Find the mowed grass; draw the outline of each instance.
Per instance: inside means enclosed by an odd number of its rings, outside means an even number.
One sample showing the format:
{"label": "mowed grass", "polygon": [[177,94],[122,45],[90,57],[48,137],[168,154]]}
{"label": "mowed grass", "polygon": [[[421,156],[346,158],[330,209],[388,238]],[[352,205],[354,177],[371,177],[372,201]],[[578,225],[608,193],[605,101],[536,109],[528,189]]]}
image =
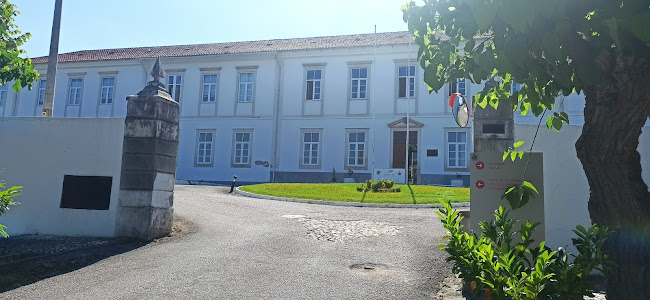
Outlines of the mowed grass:
{"label": "mowed grass", "polygon": [[394,186],[401,188],[401,192],[395,193],[386,193],[360,192],[356,189],[361,185],[358,183],[341,183],[321,184],[299,183],[269,183],[240,187],[243,191],[257,194],[289,198],[350,202],[373,203],[410,204],[438,204],[441,200],[454,203],[463,202],[469,202],[470,198],[470,193],[469,188],[463,188],[417,185],[396,185]]}

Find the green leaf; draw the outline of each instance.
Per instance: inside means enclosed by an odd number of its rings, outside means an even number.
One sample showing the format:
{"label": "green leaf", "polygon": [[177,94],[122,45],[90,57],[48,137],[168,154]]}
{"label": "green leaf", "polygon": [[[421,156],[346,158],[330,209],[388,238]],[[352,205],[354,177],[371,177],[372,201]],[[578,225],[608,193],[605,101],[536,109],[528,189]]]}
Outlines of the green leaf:
{"label": "green leaf", "polygon": [[557,131],[560,131],[563,125],[562,119],[553,117],[552,120],[552,124],[553,128]]}
{"label": "green leaf", "polygon": [[479,28],[483,32],[487,32],[491,27],[493,21],[497,14],[498,10],[498,6],[491,3],[485,4],[485,2],[481,0],[474,0],[472,1],[468,1],[470,9]]}
{"label": "green leaf", "polygon": [[508,157],[512,150],[511,149],[507,149],[506,151],[505,149],[503,156],[502,161],[505,161],[507,157]]}
{"label": "green leaf", "polygon": [[523,141],[519,141],[514,143],[514,147],[517,148],[523,145],[524,143]]}
{"label": "green leaf", "polygon": [[535,193],[539,193],[533,184],[527,181],[523,181],[522,185],[526,187],[527,187],[535,192]]}
{"label": "green leaf", "polygon": [[548,116],[546,122],[547,127],[549,131],[552,130],[553,126],[553,116]]}

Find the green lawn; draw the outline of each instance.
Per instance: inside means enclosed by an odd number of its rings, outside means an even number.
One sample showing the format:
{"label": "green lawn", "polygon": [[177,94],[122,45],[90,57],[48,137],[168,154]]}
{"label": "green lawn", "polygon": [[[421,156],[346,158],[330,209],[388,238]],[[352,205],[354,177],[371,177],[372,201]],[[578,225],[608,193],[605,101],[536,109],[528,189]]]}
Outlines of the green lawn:
{"label": "green lawn", "polygon": [[461,188],[415,185],[411,185],[412,193],[407,185],[394,185],[401,188],[401,192],[397,193],[375,193],[369,192],[365,193],[357,191],[358,183],[345,184],[343,183],[321,184],[283,183],[269,183],[246,186],[239,188],[244,191],[257,194],[281,197],[303,199],[323,200],[349,202],[405,204],[437,204],[441,200],[447,201],[455,203],[460,202],[469,202],[470,196],[469,188]]}

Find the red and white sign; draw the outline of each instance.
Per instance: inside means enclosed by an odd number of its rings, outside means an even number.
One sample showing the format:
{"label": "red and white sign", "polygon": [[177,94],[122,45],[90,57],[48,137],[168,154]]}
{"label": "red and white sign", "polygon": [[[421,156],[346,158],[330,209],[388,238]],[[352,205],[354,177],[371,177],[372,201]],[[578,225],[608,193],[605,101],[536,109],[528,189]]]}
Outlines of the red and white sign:
{"label": "red and white sign", "polygon": [[476,167],[479,171],[480,170],[484,169],[485,165],[482,161],[480,161],[476,163]]}
{"label": "red and white sign", "polygon": [[476,183],[476,187],[480,189],[484,188],[485,187],[485,183],[481,180],[478,180]]}

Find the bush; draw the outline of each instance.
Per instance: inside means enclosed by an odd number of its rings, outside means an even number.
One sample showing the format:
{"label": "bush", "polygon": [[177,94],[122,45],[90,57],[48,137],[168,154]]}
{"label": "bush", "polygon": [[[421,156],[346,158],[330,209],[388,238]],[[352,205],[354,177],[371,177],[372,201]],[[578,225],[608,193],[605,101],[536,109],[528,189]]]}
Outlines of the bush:
{"label": "bush", "polygon": [[[6,190],[2,190],[4,183],[0,181],[0,215],[4,214],[9,211],[9,206],[19,204],[19,203],[13,201],[13,198],[19,195],[22,188],[18,186],[16,187],[12,187]],[[6,226],[0,224],[0,234],[5,237],[8,237],[8,234],[5,232]]]}
{"label": "bush", "polygon": [[361,192],[366,192],[370,191],[375,192],[400,192],[400,188],[394,189],[393,188],[394,184],[394,180],[385,180],[381,179],[383,180],[368,180],[361,186],[356,189]]}
{"label": "bush", "polygon": [[[576,257],[560,249],[553,251],[542,242],[536,247],[531,247],[535,241],[530,238],[538,225],[528,221],[520,223],[508,217],[511,212],[501,206],[494,213],[495,220],[488,222],[480,221],[481,235],[462,232],[461,221],[463,217],[447,203],[443,203],[444,207],[437,212],[444,227],[449,233],[447,245],[440,244],[449,255],[447,261],[452,262],[452,271],[459,276],[474,295],[484,292],[493,299],[522,300],[543,299],[582,300],[584,296],[593,296],[594,286],[593,270],[603,271],[602,266],[609,266],[608,257],[601,250],[608,233],[607,229],[594,226],[587,229],[579,225],[574,232],[578,236],[572,240],[579,253]],[[574,257],[573,262],[569,263],[569,257]]]}

